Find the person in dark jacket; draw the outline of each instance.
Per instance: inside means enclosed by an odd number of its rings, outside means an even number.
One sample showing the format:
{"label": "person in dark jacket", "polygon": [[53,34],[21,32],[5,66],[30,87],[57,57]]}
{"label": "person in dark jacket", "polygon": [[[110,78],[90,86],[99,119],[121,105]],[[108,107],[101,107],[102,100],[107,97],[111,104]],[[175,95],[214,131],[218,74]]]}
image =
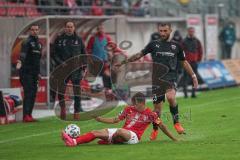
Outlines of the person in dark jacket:
{"label": "person in dark jacket", "polygon": [[[189,27],[188,29],[188,33],[187,37],[183,40],[183,42],[182,46],[186,56],[186,60],[188,61],[192,68],[195,74],[196,72],[197,74],[197,70],[198,64],[202,59],[203,52],[202,47],[200,40],[195,37],[195,30],[193,27]],[[183,75],[184,81],[183,89],[184,91],[184,95],[186,99],[188,97],[187,92],[187,87],[190,80],[190,78],[186,72],[184,72],[184,77]],[[192,86],[192,93],[191,97],[194,98],[196,97],[195,90],[194,86],[193,88]]]}
{"label": "person in dark jacket", "polygon": [[219,37],[221,43],[222,55],[222,59],[230,59],[231,57],[232,48],[234,44],[236,41],[236,30],[233,23],[231,22],[227,24],[222,30]]}
{"label": "person in dark jacket", "polygon": [[39,76],[40,72],[40,63],[42,46],[38,38],[39,30],[39,26],[35,24],[30,26],[30,33],[29,37],[25,40],[23,41],[20,56],[20,58],[17,63],[16,67],[19,71],[20,81],[23,87],[24,92],[23,107],[23,122],[32,122],[37,121],[32,117],[32,113],[35,101],[38,85]]}
{"label": "person in dark jacket", "polygon": [[[75,31],[75,24],[71,21],[69,21],[65,23],[65,28],[64,33],[61,34],[55,39],[53,47],[54,47],[53,52],[51,56],[55,62],[57,66],[64,64],[68,60],[76,56],[83,55],[85,55],[85,47],[83,42],[80,36],[77,35]],[[67,83],[71,80],[73,86],[74,102],[74,119],[77,120],[79,119],[79,112],[83,112],[81,105],[81,93],[80,82],[82,78],[83,68],[80,68],[76,70],[74,68],[74,63],[73,65],[73,70],[65,80],[63,85],[59,82],[58,89],[58,94],[59,104],[61,108],[60,117],[62,119],[66,119],[66,105],[64,99],[65,92],[67,85]]]}

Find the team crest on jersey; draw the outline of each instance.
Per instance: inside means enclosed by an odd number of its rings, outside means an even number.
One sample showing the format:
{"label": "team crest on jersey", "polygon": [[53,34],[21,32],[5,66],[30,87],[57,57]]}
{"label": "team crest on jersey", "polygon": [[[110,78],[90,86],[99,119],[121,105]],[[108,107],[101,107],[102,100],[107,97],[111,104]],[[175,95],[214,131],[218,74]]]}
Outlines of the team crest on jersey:
{"label": "team crest on jersey", "polygon": [[78,41],[76,40],[74,44],[77,45],[78,45]]}
{"label": "team crest on jersey", "polygon": [[174,51],[176,49],[176,45],[173,45],[172,43],[171,47]]}
{"label": "team crest on jersey", "polygon": [[35,42],[30,42],[31,46],[34,47],[35,47]]}
{"label": "team crest on jersey", "polygon": [[158,44],[154,45],[158,48],[161,46]]}

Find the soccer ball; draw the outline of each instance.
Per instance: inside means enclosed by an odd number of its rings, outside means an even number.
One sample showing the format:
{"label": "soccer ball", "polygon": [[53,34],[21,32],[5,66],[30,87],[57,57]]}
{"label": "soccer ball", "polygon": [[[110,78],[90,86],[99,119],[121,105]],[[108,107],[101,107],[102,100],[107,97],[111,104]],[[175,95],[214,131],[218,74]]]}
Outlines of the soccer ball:
{"label": "soccer ball", "polygon": [[73,138],[77,138],[80,134],[80,128],[75,124],[69,124],[65,129],[65,133],[69,135],[69,136]]}

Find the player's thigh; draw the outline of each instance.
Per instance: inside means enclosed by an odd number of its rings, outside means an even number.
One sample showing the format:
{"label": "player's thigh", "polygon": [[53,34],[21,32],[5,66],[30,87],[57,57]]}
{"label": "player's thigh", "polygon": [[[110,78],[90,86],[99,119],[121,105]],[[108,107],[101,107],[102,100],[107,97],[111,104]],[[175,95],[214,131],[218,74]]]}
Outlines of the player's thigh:
{"label": "player's thigh", "polygon": [[119,128],[114,135],[114,137],[120,137],[125,141],[127,141],[131,139],[131,135],[130,131],[122,128]]}

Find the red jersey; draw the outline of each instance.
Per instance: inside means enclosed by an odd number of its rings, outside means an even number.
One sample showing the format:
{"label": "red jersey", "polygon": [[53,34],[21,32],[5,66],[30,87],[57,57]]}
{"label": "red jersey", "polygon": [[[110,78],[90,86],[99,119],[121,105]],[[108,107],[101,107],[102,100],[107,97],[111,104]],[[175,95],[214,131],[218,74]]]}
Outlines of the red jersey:
{"label": "red jersey", "polygon": [[139,141],[141,138],[141,137],[146,129],[150,123],[154,122],[158,124],[162,123],[160,119],[155,112],[152,112],[150,108],[146,108],[144,111],[140,112],[133,106],[126,106],[123,111],[119,114],[118,118],[121,120],[126,120],[124,125],[122,128],[135,132],[137,134]]}

